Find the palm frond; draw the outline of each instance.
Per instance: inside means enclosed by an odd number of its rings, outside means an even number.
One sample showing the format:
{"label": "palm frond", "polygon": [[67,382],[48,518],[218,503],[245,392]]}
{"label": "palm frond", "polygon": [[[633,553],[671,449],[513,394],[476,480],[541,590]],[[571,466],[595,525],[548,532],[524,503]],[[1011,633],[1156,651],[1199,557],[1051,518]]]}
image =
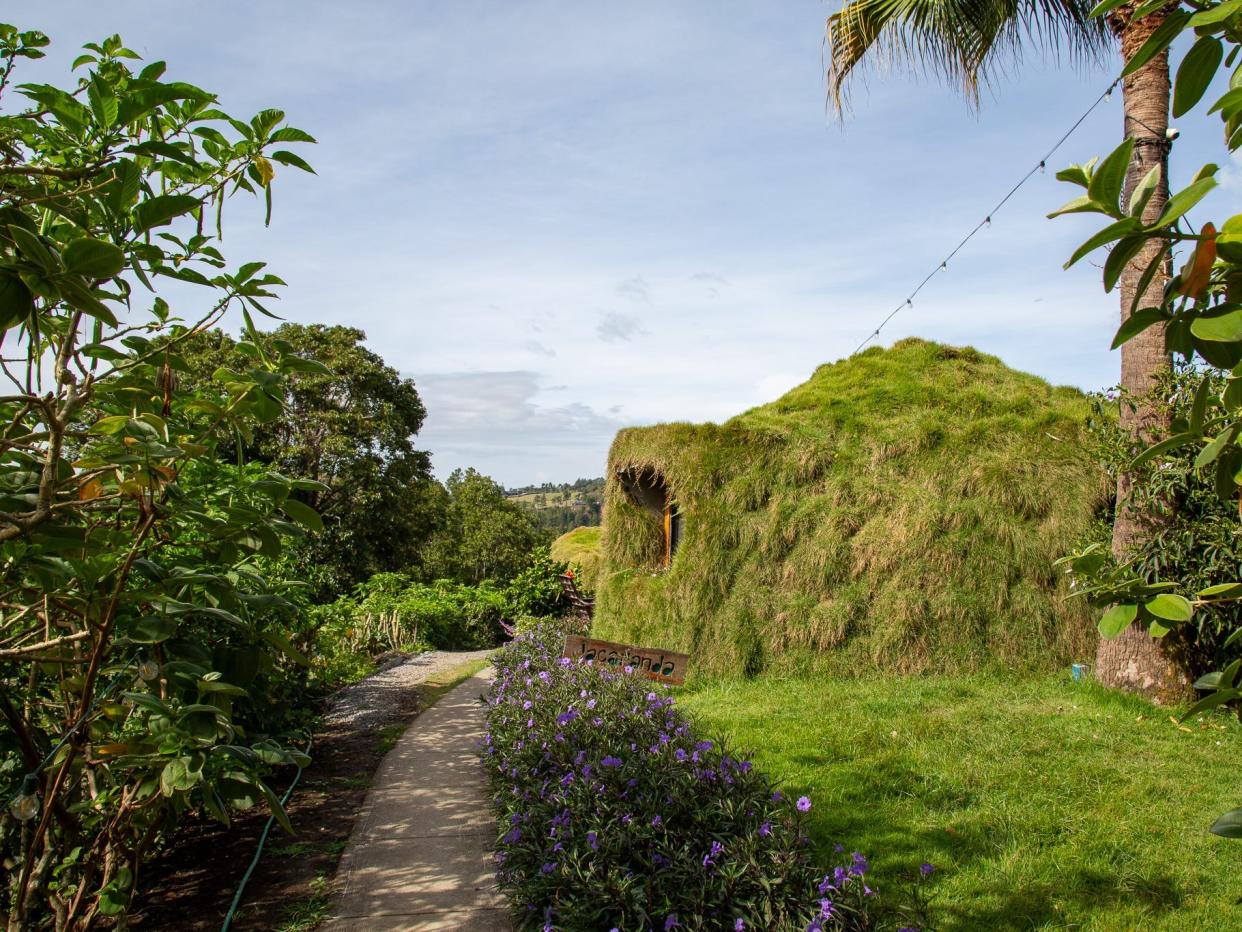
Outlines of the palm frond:
{"label": "palm frond", "polygon": [[1097,60],[1109,46],[1111,36],[1103,19],[1088,16],[1097,0],[848,0],[839,11],[828,18],[826,31],[828,94],[838,112],[845,110],[848,79],[865,63],[893,66],[902,65],[941,77],[960,88],[973,104],[978,102],[978,88],[1009,63],[1020,62],[1023,52],[1034,49],[1043,54],[1078,62]]}

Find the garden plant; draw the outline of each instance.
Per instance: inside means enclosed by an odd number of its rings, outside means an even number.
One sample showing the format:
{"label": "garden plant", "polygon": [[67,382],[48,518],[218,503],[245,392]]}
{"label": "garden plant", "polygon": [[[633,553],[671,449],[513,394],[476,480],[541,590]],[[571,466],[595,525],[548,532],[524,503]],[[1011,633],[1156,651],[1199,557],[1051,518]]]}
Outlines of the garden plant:
{"label": "garden plant", "polygon": [[[5,859],[0,903],[11,928],[87,929],[106,917],[122,923],[145,855],[190,808],[203,808],[227,823],[231,811],[266,799],[279,819],[284,817],[263,776],[272,766],[300,760],[300,754],[265,736],[259,708],[274,670],[304,661],[284,634],[291,602],[259,572],[260,559],[278,557],[285,541],[321,524],[299,495],[318,486],[271,471],[220,460],[216,449],[279,413],[285,375],[323,367],[278,341],[257,342],[251,314],[263,314],[281,281],[258,261],[231,263],[220,250],[225,205],[237,193],[258,196],[270,216],[277,167],[310,168],[288,145],[314,141],[270,109],[245,122],[220,111],[213,95],[189,84],[165,81],[163,61],[144,65],[117,35],[85,47],[68,87],[15,83],[21,64],[42,57],[47,36],[0,24],[0,188],[0,327],[4,331],[0,409],[0,749],[0,849]],[[232,309],[246,320],[245,367],[218,370],[210,384],[186,391],[181,343]]]}
{"label": "garden plant", "polygon": [[717,741],[699,736],[666,689],[627,669],[611,669],[562,658],[564,627],[545,621],[516,638],[499,654],[489,699],[484,757],[500,821],[496,857],[500,884],[511,896],[520,926],[535,929],[859,929],[879,927],[865,856],[838,848],[842,863],[819,871],[803,825],[810,798],[786,799],[758,770]]}
{"label": "garden plant", "polygon": [[[1102,273],[1106,290],[1113,290],[1136,257],[1143,257],[1140,278],[1132,284],[1113,346],[1118,348],[1142,337],[1192,367],[1189,411],[1171,423],[1159,417],[1146,417],[1130,451],[1129,471],[1175,461],[1186,447],[1194,450],[1193,468],[1208,477],[1221,501],[1235,508],[1242,477],[1242,239],[1242,214],[1209,219],[1199,205],[1218,184],[1219,166],[1208,163],[1154,215],[1148,208],[1155,193],[1167,183],[1160,164],[1133,178],[1135,140],[1128,139],[1106,157],[1062,170],[1057,177],[1085,191],[1052,215],[1079,212],[1099,214],[1110,222],[1081,245],[1069,259],[1071,265],[1102,247],[1109,247]],[[1231,648],[1242,636],[1233,616],[1216,612],[1221,605],[1242,600],[1242,583],[1235,579],[1200,588],[1192,572],[1173,579],[1150,573],[1132,547],[1114,553],[1098,542],[1069,555],[1062,563],[1086,598],[1108,608],[1098,625],[1104,640],[1139,636],[1160,641],[1209,611],[1230,621],[1222,647]],[[1129,77],[1164,54],[1183,34],[1193,41],[1177,68],[1172,97],[1172,115],[1180,116],[1201,105],[1221,67],[1230,69],[1228,87],[1207,109],[1221,117],[1226,152],[1234,153],[1242,144],[1242,1],[1183,3],[1170,12],[1168,4],[1142,3],[1133,16],[1157,15],[1161,24],[1127,61],[1122,77]],[[1242,661],[1235,659],[1193,684],[1209,694],[1191,707],[1188,716],[1238,700]],[[1241,808],[1223,815],[1211,829],[1227,837],[1242,837]],[[1144,516],[1147,534],[1158,533],[1163,518],[1159,512]],[[1106,0],[1094,12],[1102,17],[1121,5],[1115,0]],[[1150,400],[1131,401],[1131,409],[1152,411]],[[1118,509],[1130,509],[1138,499],[1123,495]],[[1182,264],[1175,274],[1169,274],[1175,252]]]}

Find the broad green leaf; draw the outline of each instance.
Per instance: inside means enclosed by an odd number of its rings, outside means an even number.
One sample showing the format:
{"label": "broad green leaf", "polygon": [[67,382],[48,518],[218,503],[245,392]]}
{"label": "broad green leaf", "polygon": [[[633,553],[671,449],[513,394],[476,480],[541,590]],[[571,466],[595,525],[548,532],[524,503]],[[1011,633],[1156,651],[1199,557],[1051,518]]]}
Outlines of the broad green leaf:
{"label": "broad green leaf", "polygon": [[1197,592],[1196,595],[1201,598],[1233,598],[1242,597],[1242,583],[1223,583],[1208,587]]}
{"label": "broad green leaf", "polygon": [[1082,195],[1068,202],[1060,208],[1047,215],[1049,219],[1066,214],[1080,212],[1103,212],[1103,208],[1086,195]]}
{"label": "broad green leaf", "polygon": [[1103,284],[1106,292],[1110,292],[1114,288],[1125,269],[1135,258],[1151,241],[1145,234],[1135,234],[1122,239],[1113,247],[1104,263],[1103,276]]}
{"label": "broad green leaf", "polygon": [[1200,339],[1209,341],[1234,343],[1242,341],[1242,308],[1238,308],[1212,317],[1203,316],[1195,318],[1190,325],[1191,332]]}
{"label": "broad green leaf", "polygon": [[1094,201],[1112,210],[1117,206],[1127,171],[1130,163],[1134,144],[1133,138],[1127,138],[1108,155],[1097,167],[1089,183],[1088,196]]}
{"label": "broad green leaf", "polygon": [[1128,213],[1134,217],[1141,217],[1142,213],[1159,183],[1163,167],[1157,162],[1148,172],[1132,192],[1128,206]]}
{"label": "broad green leaf", "polygon": [[19,277],[4,270],[0,270],[0,330],[8,329],[28,317],[34,311],[34,297],[30,290]]}
{"label": "broad green leaf", "polygon": [[38,235],[22,226],[15,224],[9,224],[8,229],[9,233],[22,256],[39,267],[45,272],[52,273],[60,271],[60,264],[54,255],[42,241]]}
{"label": "broad green leaf", "polygon": [[302,158],[294,153],[284,150],[278,150],[270,153],[270,159],[281,164],[295,167],[312,174],[316,173],[313,167]]}
{"label": "broad green leaf", "polygon": [[1215,461],[1216,459],[1235,438],[1239,429],[1238,425],[1226,429],[1218,435],[1206,446],[1200,451],[1194,463],[1195,469],[1200,469]]}
{"label": "broad green leaf", "polygon": [[159,615],[142,617],[134,624],[125,629],[125,636],[130,640],[136,643],[152,644],[164,642],[176,634],[178,627],[177,620],[168,616]]}
{"label": "broad green leaf", "polygon": [[1242,838],[1242,808],[1230,811],[1219,817],[1210,828],[1210,832],[1219,836],[1233,839]]}
{"label": "broad green leaf", "polygon": [[1170,197],[1159,219],[1149,229],[1155,230],[1174,222],[1191,209],[1210,191],[1217,186],[1217,180],[1211,176],[1199,180]]}
{"label": "broad green leaf", "polygon": [[1201,433],[1203,429],[1203,425],[1207,407],[1208,396],[1212,386],[1211,379],[1203,378],[1196,390],[1193,401],[1190,420],[1190,432]]}
{"label": "broad green leaf", "polygon": [[1172,593],[1162,593],[1144,604],[1146,611],[1157,618],[1167,621],[1182,623],[1189,621],[1193,615],[1193,607],[1189,600],[1179,595]]}
{"label": "broad green leaf", "polygon": [[1168,319],[1167,313],[1161,308],[1152,307],[1143,309],[1131,315],[1122,323],[1113,339],[1110,349],[1116,349],[1150,327]]}
{"label": "broad green leaf", "polygon": [[1202,699],[1193,704],[1181,717],[1182,722],[1193,716],[1213,709],[1239,698],[1239,691],[1232,689],[1221,689]]}
{"label": "broad green leaf", "polygon": [[1132,218],[1126,218],[1113,223],[1099,231],[1078,247],[1063,267],[1068,269],[1088,254],[1101,246],[1130,234],[1141,228],[1140,223]]}
{"label": "broad green leaf", "polygon": [[310,662],[303,653],[296,649],[283,633],[274,629],[267,629],[261,632],[261,637],[297,663],[306,667],[311,666]]}
{"label": "broad green leaf", "polygon": [[1124,4],[1128,0],[1103,0],[1098,5],[1093,8],[1089,14],[1089,17],[1094,18],[1103,16]]}
{"label": "broad green leaf", "polygon": [[1242,0],[1226,0],[1218,5],[1194,14],[1191,18],[1188,25],[1192,28],[1213,24],[1227,19],[1242,10]]}
{"label": "broad green leaf", "polygon": [[62,259],[67,271],[93,279],[104,279],[113,277],[119,274],[125,265],[125,256],[120,248],[110,243],[90,238],[80,238],[72,241],[65,248],[62,254]]}
{"label": "broad green leaf", "polygon": [[280,508],[293,520],[314,532],[319,532],[323,530],[322,518],[314,509],[297,499],[289,498],[281,503]]}
{"label": "broad green leaf", "polygon": [[160,195],[141,202],[134,209],[134,231],[140,233],[168,223],[176,217],[188,213],[200,205],[200,199],[189,195]]}
{"label": "broad green leaf", "polygon": [[1213,36],[1204,36],[1197,41],[1183,59],[1176,73],[1172,102],[1172,113],[1174,117],[1181,117],[1195,106],[1205,93],[1221,62],[1224,52],[1222,43]]}
{"label": "broad green leaf", "polygon": [[92,115],[98,125],[105,129],[111,129],[117,121],[118,113],[118,101],[112,89],[99,75],[95,73],[87,88],[87,94]]}
{"label": "broad green leaf", "polygon": [[268,802],[272,815],[280,826],[289,834],[294,834],[294,830],[284,809],[281,801],[264,781],[258,781],[258,785]]}
{"label": "broad green leaf", "polygon": [[1184,9],[1178,9],[1170,13],[1166,20],[1159,26],[1126,64],[1121,74],[1122,78],[1132,74],[1168,48],[1185,27],[1192,14]]}
{"label": "broad green leaf", "polygon": [[1219,670],[1204,675],[1194,682],[1193,688],[1197,690],[1213,690],[1219,687],[1222,674]]}
{"label": "broad green leaf", "polygon": [[284,127],[272,133],[268,138],[268,142],[293,142],[316,143],[317,140],[312,136],[304,131],[293,127]]}
{"label": "broad green leaf", "polygon": [[1156,274],[1164,268],[1164,261],[1170,251],[1171,247],[1167,241],[1161,241],[1159,249],[1151,256],[1136,286],[1135,293],[1129,309],[1131,314],[1137,313]]}
{"label": "broad green leaf", "polygon": [[1098,624],[1099,633],[1104,639],[1109,640],[1116,638],[1135,620],[1138,610],[1137,604],[1120,604],[1112,607],[1102,616]]}

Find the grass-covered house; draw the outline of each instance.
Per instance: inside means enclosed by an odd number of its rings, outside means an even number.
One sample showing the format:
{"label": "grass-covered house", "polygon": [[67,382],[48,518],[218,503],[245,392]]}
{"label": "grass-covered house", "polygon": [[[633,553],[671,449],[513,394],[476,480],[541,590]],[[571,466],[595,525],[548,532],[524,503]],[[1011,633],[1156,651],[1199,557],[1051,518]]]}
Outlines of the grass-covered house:
{"label": "grass-covered house", "polygon": [[1094,636],[1088,611],[1068,594],[1051,563],[1087,533],[1105,500],[1106,482],[1079,442],[1087,407],[1083,394],[1014,370],[975,350],[909,339],[819,368],[810,380],[777,400],[718,425],[678,423],[622,430],[610,449],[594,633],[599,637],[690,652],[698,672],[747,674],[782,669],[953,671],[992,665],[1047,666],[1090,655]]}

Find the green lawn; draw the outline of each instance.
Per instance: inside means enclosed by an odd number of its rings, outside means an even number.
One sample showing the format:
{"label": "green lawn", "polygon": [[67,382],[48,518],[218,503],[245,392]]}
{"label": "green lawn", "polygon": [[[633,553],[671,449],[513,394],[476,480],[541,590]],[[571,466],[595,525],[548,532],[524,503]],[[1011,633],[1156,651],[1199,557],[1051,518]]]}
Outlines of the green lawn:
{"label": "green lawn", "polygon": [[1024,677],[989,674],[970,677],[761,680],[710,684],[685,692],[679,701],[708,732],[727,738],[790,792],[812,796],[812,835],[826,853],[835,842],[869,855],[880,888],[894,889],[925,860],[938,866],[931,889],[938,929],[1242,930],[1242,843],[1213,837],[1205,830],[1219,813],[1242,803],[1238,764],[1242,730],[1231,718],[1211,716],[1187,731],[1170,722],[1169,711],[1063,677]]}

